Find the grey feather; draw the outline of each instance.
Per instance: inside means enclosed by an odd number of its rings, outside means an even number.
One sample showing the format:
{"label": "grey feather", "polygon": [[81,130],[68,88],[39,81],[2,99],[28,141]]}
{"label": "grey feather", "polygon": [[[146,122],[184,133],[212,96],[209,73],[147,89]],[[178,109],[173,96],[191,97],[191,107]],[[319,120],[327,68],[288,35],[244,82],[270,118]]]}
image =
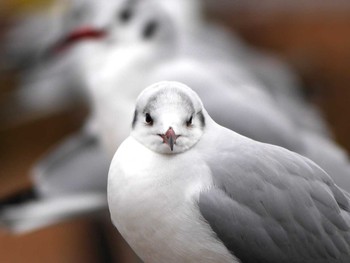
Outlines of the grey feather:
{"label": "grey feather", "polygon": [[40,200],[28,202],[24,204],[20,205],[7,206],[3,207],[0,213],[0,226],[6,230],[16,233],[23,233],[32,231],[46,227],[68,220],[78,217],[90,215],[94,215],[95,216],[106,211],[107,205],[106,195],[103,193],[85,193],[83,194],[73,194],[59,197],[49,198],[45,198]]}
{"label": "grey feather", "polygon": [[35,182],[34,186],[39,195],[39,199],[27,201],[25,203],[17,205],[9,205],[2,207],[0,214],[0,226],[12,232],[20,233],[32,231],[45,227],[70,219],[91,214],[97,214],[101,211],[106,211],[107,206],[106,193],[105,194],[109,163],[110,161],[103,150],[97,138],[88,129],[84,129],[83,131],[68,138],[57,148],[43,159],[39,163],[33,172]]}
{"label": "grey feather", "polygon": [[93,134],[89,134],[85,131],[67,138],[60,146],[43,159],[39,163],[33,172],[37,190],[41,196],[50,197],[79,192],[105,192],[109,165],[110,161],[97,138]]}
{"label": "grey feather", "polygon": [[216,132],[216,138],[231,138],[231,141],[217,139],[212,144],[204,146],[220,149],[214,156],[206,156],[213,178],[214,187],[200,194],[199,208],[204,218],[230,251],[243,262],[267,262],[271,263],[276,262],[350,262],[350,214],[349,195],[338,188],[324,171],[312,162],[305,158],[282,148],[241,138],[238,143],[232,135],[224,131],[220,133]]}

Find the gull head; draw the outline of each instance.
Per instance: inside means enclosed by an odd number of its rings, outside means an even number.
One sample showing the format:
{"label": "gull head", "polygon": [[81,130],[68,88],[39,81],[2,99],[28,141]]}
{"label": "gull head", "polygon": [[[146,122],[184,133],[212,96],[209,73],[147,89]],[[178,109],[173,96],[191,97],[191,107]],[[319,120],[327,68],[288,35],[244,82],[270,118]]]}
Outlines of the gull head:
{"label": "gull head", "polygon": [[197,94],[193,90],[181,83],[177,82],[163,81],[152,85],[145,89],[139,96],[137,100],[132,127],[131,135],[139,142],[151,150],[163,154],[174,154],[183,152],[191,148],[199,141],[205,130],[205,116],[206,114],[201,101]]}
{"label": "gull head", "polygon": [[65,15],[62,20],[62,25],[63,29],[62,36],[52,48],[52,53],[57,54],[76,46],[87,45],[101,45],[107,48],[114,46],[148,46],[155,47],[158,53],[161,47],[165,45],[168,54],[171,49],[168,47],[176,41],[176,30],[173,22],[163,9],[155,1],[125,0],[112,1],[108,0],[95,1],[91,0],[74,0],[69,6]]}
{"label": "gull head", "polygon": [[176,40],[176,28],[174,23],[171,18],[161,6],[159,6],[158,1],[152,1],[150,0],[146,1],[134,0],[132,5],[128,2],[121,8],[118,16],[118,20],[114,25],[115,30],[111,30],[110,35],[120,44],[143,46],[143,47],[148,46],[155,47],[158,53],[160,47],[166,45],[169,54],[169,45],[172,45]]}

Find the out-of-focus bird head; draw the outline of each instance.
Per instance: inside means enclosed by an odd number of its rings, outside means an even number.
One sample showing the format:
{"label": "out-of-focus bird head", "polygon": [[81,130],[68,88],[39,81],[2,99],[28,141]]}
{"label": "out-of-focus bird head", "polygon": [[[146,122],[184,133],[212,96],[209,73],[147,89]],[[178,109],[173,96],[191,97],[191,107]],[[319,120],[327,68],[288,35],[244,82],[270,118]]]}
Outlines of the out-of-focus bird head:
{"label": "out-of-focus bird head", "polygon": [[157,2],[151,0],[145,1],[136,0],[133,5],[127,4],[122,8],[120,9],[118,21],[110,32],[110,37],[118,42],[119,45],[151,47],[156,49],[157,53],[161,53],[161,49],[165,46],[169,55],[172,52],[173,48],[177,41],[177,34],[175,25],[171,18],[163,8],[155,3]]}
{"label": "out-of-focus bird head", "polygon": [[176,38],[175,25],[168,15],[155,1],[125,0],[112,1],[108,0],[95,1],[91,0],[74,0],[70,6],[63,20],[63,32],[65,32],[62,37],[56,44],[53,49],[53,53],[60,53],[79,43],[89,43],[113,45],[122,45],[135,46],[139,45],[156,47],[158,44],[162,45],[165,41],[168,45],[175,42]]}
{"label": "out-of-focus bird head", "polygon": [[201,101],[196,93],[191,89],[185,85],[177,82],[172,82],[164,81],[152,85],[145,89],[138,97],[132,125],[132,130],[131,134],[135,139],[148,148],[156,152],[165,154],[180,153],[189,149],[197,143],[203,134],[205,129],[205,118],[206,114]]}

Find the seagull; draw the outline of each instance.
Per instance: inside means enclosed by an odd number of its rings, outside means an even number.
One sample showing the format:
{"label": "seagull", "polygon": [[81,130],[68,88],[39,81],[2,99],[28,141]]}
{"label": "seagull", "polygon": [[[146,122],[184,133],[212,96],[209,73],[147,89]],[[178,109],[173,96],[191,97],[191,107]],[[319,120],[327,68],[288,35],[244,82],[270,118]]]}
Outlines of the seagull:
{"label": "seagull", "polygon": [[108,181],[108,201],[112,222],[132,248],[143,261],[156,263],[169,262],[218,262],[222,263],[245,262],[298,262],[303,263],[318,262],[350,262],[350,195],[336,185],[326,172],[310,160],[298,154],[277,146],[261,143],[238,134],[219,125],[209,116],[197,94],[186,85],[175,82],[159,82],[145,89],[138,97],[130,135],[120,146],[114,156],[110,167]]}

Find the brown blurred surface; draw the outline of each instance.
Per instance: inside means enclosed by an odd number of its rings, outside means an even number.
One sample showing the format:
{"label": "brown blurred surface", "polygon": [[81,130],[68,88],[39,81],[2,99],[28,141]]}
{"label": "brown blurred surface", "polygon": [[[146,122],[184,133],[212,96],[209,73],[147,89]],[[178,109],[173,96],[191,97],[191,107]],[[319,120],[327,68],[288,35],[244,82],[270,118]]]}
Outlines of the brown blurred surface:
{"label": "brown blurred surface", "polygon": [[7,15],[12,14],[23,13],[27,11],[38,10],[38,9],[42,10],[46,9],[50,7],[50,4],[54,2],[53,0],[4,0],[0,2],[0,10],[3,14]]}
{"label": "brown blurred surface", "polygon": [[[291,12],[272,12],[264,13],[255,8],[253,10],[247,9],[215,14],[215,16],[240,33],[249,43],[275,52],[295,67],[305,84],[305,88],[310,91],[310,98],[320,106],[329,123],[333,129],[337,140],[350,151],[350,123],[349,119],[350,107],[350,71],[350,12],[335,9],[328,12],[299,12],[295,10]],[[25,122],[18,126],[0,127],[0,161],[1,165],[0,180],[0,198],[8,197],[30,186],[29,171],[34,162],[51,147],[65,136],[78,129],[86,115],[86,111],[80,109],[76,111],[70,110],[43,118],[39,118],[32,122]],[[105,256],[101,255],[99,240],[96,235],[94,223],[87,220],[76,220],[45,229],[35,233],[19,237],[10,236],[6,234],[0,233],[0,262],[106,262]],[[134,262],[131,253],[112,226],[106,232],[110,233],[108,240],[113,253],[111,261],[130,263]],[[15,82],[11,76],[0,76],[1,84],[0,90],[9,90]]]}
{"label": "brown blurred surface", "polygon": [[93,230],[92,223],[86,220],[71,221],[73,222],[64,223],[48,228],[32,233],[20,236],[16,236],[4,233],[0,233],[0,262],[16,263],[31,262],[70,263],[87,263],[100,262],[101,256],[96,248],[96,236]]}
{"label": "brown blurred surface", "polygon": [[2,165],[0,176],[0,198],[4,198],[9,196],[18,191],[23,190],[31,185],[29,174],[30,169],[34,163],[51,147],[58,143],[65,136],[78,129],[82,122],[83,114],[79,111],[69,111],[50,116],[30,122],[25,122],[18,126],[11,126],[4,129],[0,129],[0,141],[1,147],[0,154],[0,158]]}

